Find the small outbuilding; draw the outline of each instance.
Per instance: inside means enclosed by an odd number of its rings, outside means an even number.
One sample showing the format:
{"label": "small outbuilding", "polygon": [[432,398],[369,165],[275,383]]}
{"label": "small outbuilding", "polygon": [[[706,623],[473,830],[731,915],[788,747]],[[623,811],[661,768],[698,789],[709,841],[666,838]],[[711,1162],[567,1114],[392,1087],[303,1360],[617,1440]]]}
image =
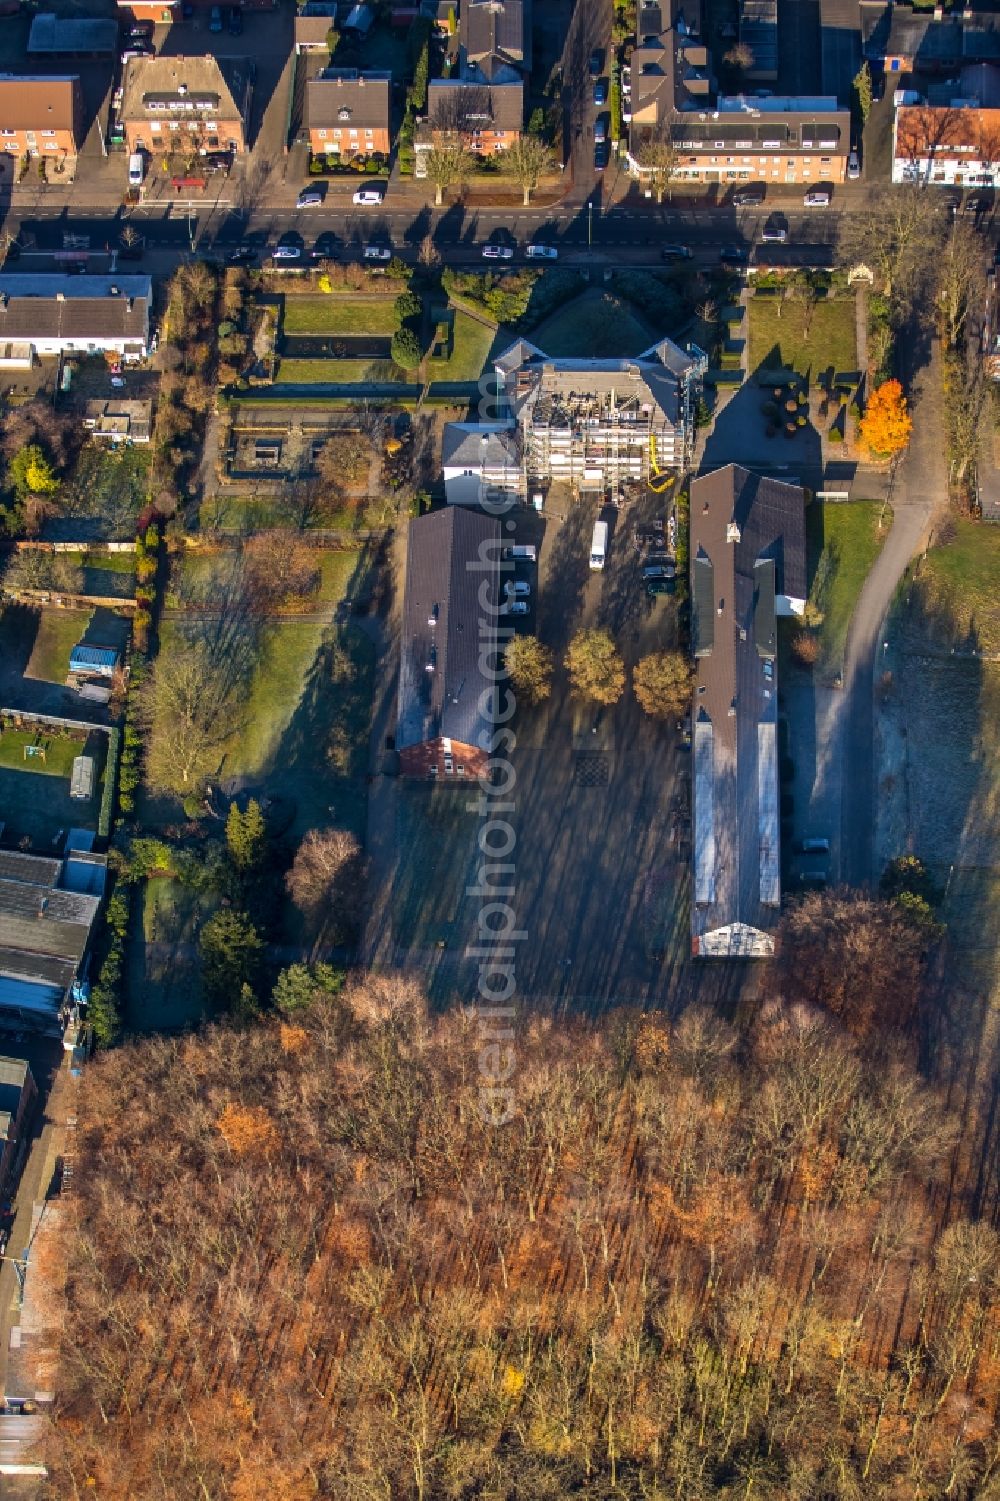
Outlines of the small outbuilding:
{"label": "small outbuilding", "polygon": [[81,755],[74,759],[71,776],[70,797],[75,800],[88,801],[93,797],[95,781],[95,762],[93,756]]}
{"label": "small outbuilding", "polygon": [[70,656],[70,674],[85,676],[96,676],[110,679],[119,665],[120,653],[116,648],[85,645],[81,643],[72,649]]}

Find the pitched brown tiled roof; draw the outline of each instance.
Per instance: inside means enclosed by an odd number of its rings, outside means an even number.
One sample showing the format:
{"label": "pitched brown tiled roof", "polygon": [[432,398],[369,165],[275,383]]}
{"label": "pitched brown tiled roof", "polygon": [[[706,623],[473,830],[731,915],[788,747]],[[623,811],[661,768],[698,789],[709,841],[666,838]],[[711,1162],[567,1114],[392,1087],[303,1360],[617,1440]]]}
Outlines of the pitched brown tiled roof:
{"label": "pitched brown tiled roof", "polygon": [[[306,83],[306,123],[308,127],[327,127],[342,124],[356,128],[389,129],[391,116],[391,72],[360,73],[356,70],[327,70]],[[350,112],[347,118],[341,120],[341,110]]]}
{"label": "pitched brown tiled roof", "polygon": [[73,130],[76,123],[75,100],[79,82],[78,75],[46,77],[0,73],[0,128],[23,130]]}
{"label": "pitched brown tiled roof", "polygon": [[489,85],[446,80],[433,80],[428,89],[428,117],[433,128],[466,132],[474,129],[518,132],[522,129],[524,112],[524,91],[522,82]]}

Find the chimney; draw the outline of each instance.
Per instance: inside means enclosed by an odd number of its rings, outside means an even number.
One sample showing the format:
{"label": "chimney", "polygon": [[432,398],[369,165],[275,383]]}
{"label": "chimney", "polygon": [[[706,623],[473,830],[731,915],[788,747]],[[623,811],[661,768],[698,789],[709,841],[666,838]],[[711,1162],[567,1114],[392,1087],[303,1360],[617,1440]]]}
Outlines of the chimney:
{"label": "chimney", "polygon": [[61,291],[56,291],[56,298],[57,302],[65,302],[65,292]]}

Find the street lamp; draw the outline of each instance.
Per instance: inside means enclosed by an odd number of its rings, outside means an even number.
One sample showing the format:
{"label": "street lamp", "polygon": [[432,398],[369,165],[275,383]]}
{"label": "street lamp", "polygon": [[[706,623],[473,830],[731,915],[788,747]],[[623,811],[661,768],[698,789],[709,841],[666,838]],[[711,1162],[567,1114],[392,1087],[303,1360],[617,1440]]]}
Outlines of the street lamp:
{"label": "street lamp", "polygon": [[588,201],[588,247],[590,247],[592,243],[592,227],[593,201],[592,199]]}

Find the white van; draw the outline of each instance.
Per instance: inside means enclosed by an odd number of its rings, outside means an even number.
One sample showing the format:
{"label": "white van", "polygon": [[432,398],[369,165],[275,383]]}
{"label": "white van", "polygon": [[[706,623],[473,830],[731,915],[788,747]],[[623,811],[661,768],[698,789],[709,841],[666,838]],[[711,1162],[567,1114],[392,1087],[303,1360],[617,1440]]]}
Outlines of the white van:
{"label": "white van", "polygon": [[595,524],[592,539],[590,559],[590,569],[596,571],[603,570],[605,565],[608,536],[608,522],[598,520]]}
{"label": "white van", "polygon": [[130,186],[137,187],[142,185],[144,179],[145,167],[143,153],[130,153],[128,165],[128,182]]}

